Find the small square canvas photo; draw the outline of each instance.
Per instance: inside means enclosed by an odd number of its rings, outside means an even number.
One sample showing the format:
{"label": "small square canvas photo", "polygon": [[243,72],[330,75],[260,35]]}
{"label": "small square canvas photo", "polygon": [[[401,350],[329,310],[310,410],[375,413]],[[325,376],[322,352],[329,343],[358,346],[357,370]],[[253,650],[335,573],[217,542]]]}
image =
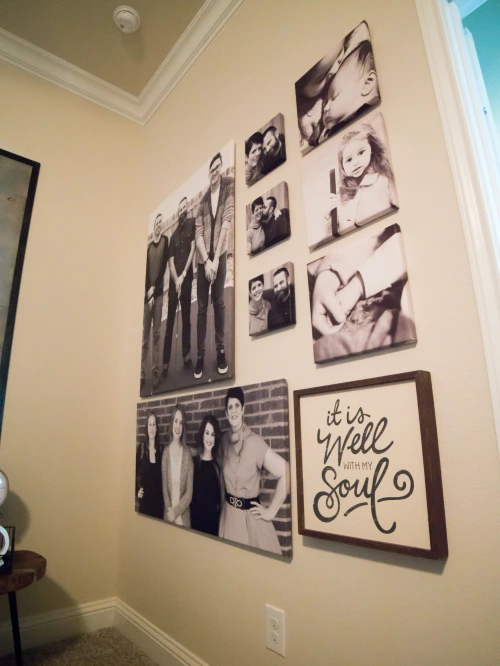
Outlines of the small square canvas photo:
{"label": "small square canvas photo", "polygon": [[308,269],[314,360],[318,363],[417,341],[414,317],[400,227],[396,224],[384,228],[375,235],[345,241],[334,248],[332,253],[308,264]]}
{"label": "small square canvas photo", "polygon": [[257,336],[272,330],[277,330],[296,323],[296,316],[294,282],[294,268],[293,263],[288,262],[274,269],[249,280],[249,336]]}
{"label": "small square canvas photo", "polygon": [[270,190],[257,197],[246,206],[247,253],[252,256],[276,244],[290,236],[290,218],[288,192],[288,186],[286,182],[282,182]]}
{"label": "small square canvas photo", "polygon": [[245,143],[245,176],[247,186],[251,186],[286,161],[286,152],[284,118],[281,112],[248,138]]}
{"label": "small square canvas photo", "polygon": [[305,155],[356,118],[380,102],[380,92],[368,25],[364,20],[298,80],[295,85],[301,153]]}
{"label": "small square canvas photo", "polygon": [[376,112],[363,118],[304,158],[302,162],[303,187],[308,239],[308,246],[312,249],[398,210],[398,200],[385,125],[382,113]]}

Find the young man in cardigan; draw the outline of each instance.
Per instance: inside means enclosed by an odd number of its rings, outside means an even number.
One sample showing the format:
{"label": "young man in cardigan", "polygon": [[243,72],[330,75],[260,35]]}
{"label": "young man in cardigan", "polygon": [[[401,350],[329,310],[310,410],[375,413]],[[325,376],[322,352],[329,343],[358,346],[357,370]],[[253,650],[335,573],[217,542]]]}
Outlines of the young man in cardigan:
{"label": "young man in cardigan", "polygon": [[222,176],[222,156],[218,152],[212,159],[209,166],[209,175],[210,185],[200,201],[195,226],[195,238],[198,255],[197,288],[198,309],[197,330],[197,361],[194,373],[196,379],[201,378],[204,368],[204,360],[206,347],[207,315],[209,303],[209,292],[210,286],[214,311],[215,329],[215,342],[217,357],[217,367],[219,374],[227,374],[228,368],[224,346],[225,305],[224,300],[224,287],[226,275],[227,243],[228,234],[234,219],[234,178]]}

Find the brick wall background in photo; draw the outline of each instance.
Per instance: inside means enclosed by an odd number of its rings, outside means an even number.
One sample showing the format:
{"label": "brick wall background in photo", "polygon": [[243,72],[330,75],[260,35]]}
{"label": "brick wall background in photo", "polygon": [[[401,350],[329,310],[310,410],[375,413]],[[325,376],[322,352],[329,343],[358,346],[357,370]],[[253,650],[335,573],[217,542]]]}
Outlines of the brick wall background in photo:
{"label": "brick wall background in photo", "polygon": [[[282,379],[242,386],[245,396],[245,423],[257,434],[261,436],[272,449],[290,463],[289,446],[289,428],[288,389],[286,380]],[[137,404],[137,445],[146,439],[147,413],[151,410],[155,412],[159,428],[160,443],[163,449],[170,441],[169,425],[172,411],[176,403],[181,403],[186,411],[186,442],[189,447],[194,447],[196,434],[205,413],[212,413],[218,418],[222,433],[230,429],[225,415],[224,400],[228,388],[190,394],[180,397],[161,398],[142,402]],[[292,553],[291,520],[291,502],[289,494],[273,521],[284,556],[291,557]],[[277,480],[264,470],[262,472],[260,495],[262,504],[269,505]]]}

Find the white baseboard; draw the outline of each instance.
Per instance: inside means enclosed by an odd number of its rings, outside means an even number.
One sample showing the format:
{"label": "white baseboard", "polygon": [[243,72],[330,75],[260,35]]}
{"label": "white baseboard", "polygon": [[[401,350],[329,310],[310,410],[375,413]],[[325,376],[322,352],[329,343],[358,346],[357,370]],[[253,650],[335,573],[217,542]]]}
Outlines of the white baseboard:
{"label": "white baseboard", "polygon": [[[27,649],[50,643],[79,634],[87,633],[114,625],[117,598],[111,598],[104,600],[75,606],[58,611],[29,616],[20,620],[21,641],[23,649]],[[10,621],[0,623],[0,656],[14,652],[11,625]]]}
{"label": "white baseboard", "polygon": [[[29,616],[20,620],[21,641],[23,649],[29,649],[77,635],[92,632],[100,629],[114,626],[127,638],[160,666],[209,666],[209,665],[150,622],[125,603],[114,597],[105,600],[79,605],[58,611]],[[10,621],[0,623],[0,656],[14,652]]]}
{"label": "white baseboard", "polygon": [[126,637],[160,666],[209,666],[208,664],[158,628],[122,601],[117,600],[114,626]]}

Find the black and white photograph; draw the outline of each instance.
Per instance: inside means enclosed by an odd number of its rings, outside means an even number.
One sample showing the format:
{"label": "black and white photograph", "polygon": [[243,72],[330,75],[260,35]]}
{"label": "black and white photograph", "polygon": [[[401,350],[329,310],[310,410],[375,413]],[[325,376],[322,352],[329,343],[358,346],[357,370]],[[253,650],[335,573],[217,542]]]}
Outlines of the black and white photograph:
{"label": "black and white photograph", "polygon": [[288,186],[286,182],[282,182],[268,191],[254,199],[246,208],[247,244],[247,251],[248,255],[254,255],[284,240],[290,236],[290,214],[288,194]]}
{"label": "black and white photograph", "polygon": [[274,269],[249,280],[249,336],[256,336],[261,335],[269,331],[274,331],[296,323],[295,291],[294,278],[294,267],[292,262],[288,262]]}
{"label": "black and white photograph", "polygon": [[244,386],[239,386],[159,401],[142,402],[137,405],[135,507],[138,513],[175,525],[244,545],[265,552],[290,558],[292,554],[289,454],[289,419],[287,382],[283,379]]}
{"label": "black and white photograph", "polygon": [[365,117],[307,156],[302,161],[302,177],[309,249],[313,249],[382,217],[398,210],[398,200],[384,119],[381,113],[376,112]]}
{"label": "black and white photograph", "polygon": [[417,342],[414,317],[400,227],[395,223],[375,235],[362,238],[345,239],[336,247],[334,252],[308,264],[308,272],[314,359],[318,363],[390,347]]}
{"label": "black and white photograph", "polygon": [[218,151],[180,187],[155,209],[149,217],[144,304],[140,391],[142,397],[229,378],[234,374],[234,143],[231,141]]}
{"label": "black and white photograph", "polygon": [[303,155],[304,155],[381,101],[377,74],[369,29],[367,23],[363,21],[301,77],[295,84],[300,146]]}
{"label": "black and white photograph", "polygon": [[281,112],[248,138],[245,143],[245,178],[247,186],[251,186],[286,161],[286,151],[284,118]]}

